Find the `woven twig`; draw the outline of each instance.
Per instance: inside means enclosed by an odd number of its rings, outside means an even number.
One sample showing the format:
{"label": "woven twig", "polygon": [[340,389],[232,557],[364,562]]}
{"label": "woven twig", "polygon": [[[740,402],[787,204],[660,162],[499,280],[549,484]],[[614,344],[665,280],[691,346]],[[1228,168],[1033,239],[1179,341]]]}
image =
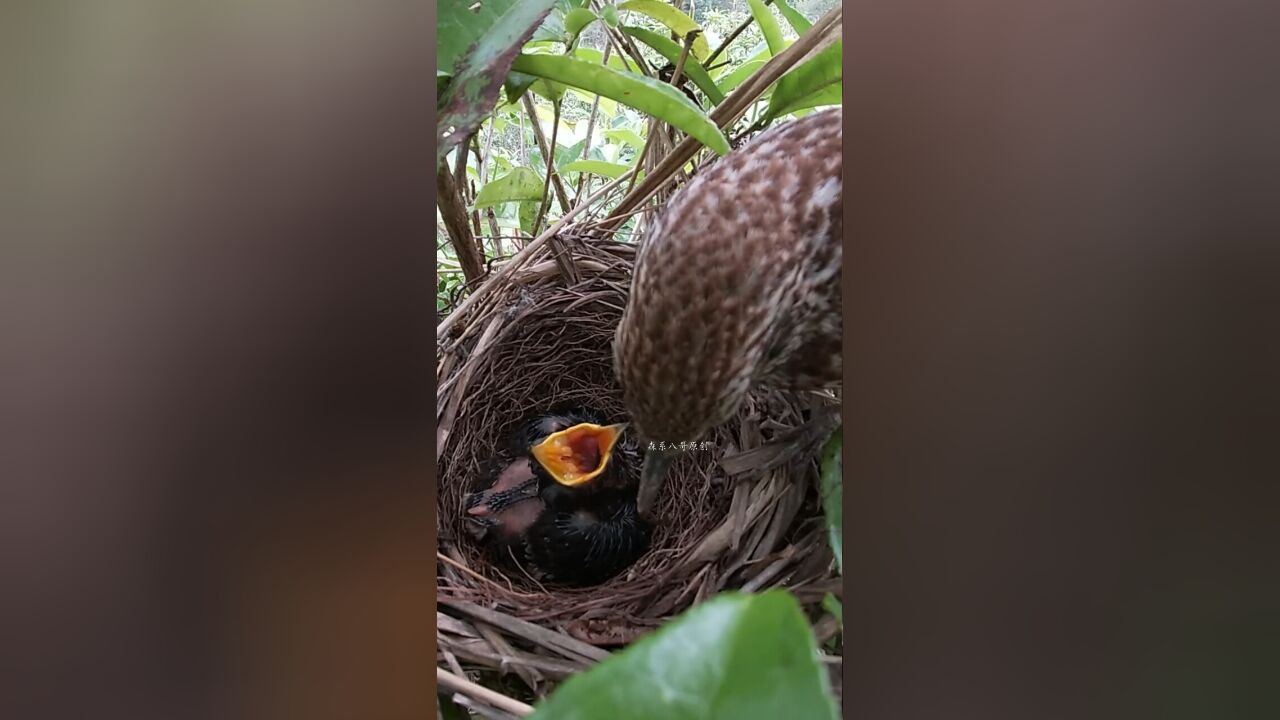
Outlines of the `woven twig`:
{"label": "woven twig", "polygon": [[530,689],[532,702],[560,681],[720,590],[790,587],[802,603],[815,607],[828,591],[837,590],[815,487],[816,465],[806,422],[810,399],[766,390],[753,394],[736,419],[712,432],[713,451],[692,452],[675,462],[658,511],[667,519],[655,532],[652,550],[614,580],[593,589],[549,588],[494,567],[463,531],[463,497],[472,490],[483,461],[518,419],[563,401],[584,403],[605,414],[610,422],[626,418],[612,366],[612,336],[626,302],[635,248],[629,244],[605,240],[566,242],[583,277],[567,286],[547,248],[530,247],[518,268],[491,278],[482,288],[484,296],[457,324],[442,348],[437,367],[441,432],[438,438],[440,543],[438,587],[442,617],[438,634],[441,666],[518,675]]}

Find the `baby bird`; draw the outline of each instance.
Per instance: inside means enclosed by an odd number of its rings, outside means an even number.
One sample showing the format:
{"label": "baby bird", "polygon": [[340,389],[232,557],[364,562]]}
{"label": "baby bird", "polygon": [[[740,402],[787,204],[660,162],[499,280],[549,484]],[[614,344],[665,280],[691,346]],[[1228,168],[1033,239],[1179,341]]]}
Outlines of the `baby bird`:
{"label": "baby bird", "polygon": [[641,438],[651,443],[644,459],[638,496],[639,513],[650,517],[673,453],[652,449],[654,443],[696,442],[735,414],[752,388],[817,389],[837,383],[841,376],[842,111],[838,107],[774,127],[708,167],[675,194],[662,215],[651,224],[638,249],[630,294],[614,343],[615,366],[630,418]]}
{"label": "baby bird", "polygon": [[619,447],[624,425],[601,426],[590,413],[577,409],[537,416],[522,425],[496,457],[489,474],[493,479],[489,488],[469,496],[465,504],[474,526],[500,560],[524,565],[548,581],[578,586],[597,584],[612,577],[639,558],[648,548],[650,527],[639,519],[635,504],[635,485],[619,467],[622,462],[639,460],[634,447]]}

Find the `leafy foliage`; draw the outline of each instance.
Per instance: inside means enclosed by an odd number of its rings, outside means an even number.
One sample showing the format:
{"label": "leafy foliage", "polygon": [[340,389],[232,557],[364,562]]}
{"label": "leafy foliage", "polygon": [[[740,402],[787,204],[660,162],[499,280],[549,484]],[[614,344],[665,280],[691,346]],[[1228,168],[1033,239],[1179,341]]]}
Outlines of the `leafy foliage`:
{"label": "leafy foliage", "polygon": [[[692,135],[721,153],[727,150],[727,139],[706,114],[762,67],[777,49],[786,46],[837,0],[772,0],[773,11],[758,0],[752,8],[736,0],[706,0],[691,4],[691,15],[662,0],[629,0],[595,3],[577,0],[446,0],[440,3],[437,52],[437,87],[441,107],[438,152],[452,167],[464,163],[463,203],[484,258],[513,252],[530,233],[538,207],[546,205],[545,227],[564,211],[558,198],[567,196],[569,203],[637,164],[651,130],[668,126]],[[840,102],[838,50],[828,50],[781,80],[750,108],[742,125],[762,126],[821,105]],[[457,300],[462,280],[452,241],[441,230],[438,238],[441,309]],[[665,63],[668,78],[690,33],[696,33],[683,67],[681,91],[654,77]],[[548,183],[542,148],[554,137],[555,183]],[[472,136],[469,152],[458,153],[457,143]],[[553,102],[559,107],[559,121],[553,128]],[[718,48],[714,62],[705,63],[712,47]],[[544,204],[541,192],[557,195]],[[617,237],[626,240],[632,222]],[[540,195],[532,198],[535,177]],[[734,41],[719,47],[733,33]]]}
{"label": "leafy foliage", "polygon": [[618,5],[618,9],[633,11],[653,18],[682,38],[686,38],[690,33],[698,32],[698,37],[692,42],[691,53],[699,60],[706,60],[711,51],[701,27],[687,15],[674,7],[655,0],[628,0]]}
{"label": "leafy foliage", "polygon": [[[623,32],[645,43],[674,65],[678,63],[683,50],[681,46],[651,30],[635,27],[624,27]],[[685,60],[682,70],[708,97],[712,104],[718,105],[725,97],[702,65],[696,58],[689,56]]]}
{"label": "leafy foliage", "polygon": [[475,207],[482,208],[506,202],[540,201],[543,193],[543,181],[529,168],[517,168],[506,175],[485,185],[476,196],[474,203]]}
{"label": "leafy foliage", "polygon": [[555,0],[485,0],[473,13],[464,0],[446,0],[439,7],[439,36],[446,37],[445,44],[437,50],[437,68],[448,68],[452,77],[440,102],[440,116],[437,121],[437,161],[472,133],[492,107],[505,75],[520,46],[550,9]]}
{"label": "leafy foliage", "polygon": [[753,16],[764,36],[771,54],[776,55],[784,49],[782,32],[776,20],[769,9],[762,0],[747,0]]}
{"label": "leafy foliage", "polygon": [[720,154],[727,154],[730,148],[727,140],[717,126],[684,95],[667,84],[650,78],[622,72],[563,56],[523,54],[512,63],[512,68],[522,73],[575,86],[627,104],[683,130]]}
{"label": "leafy foliage", "polygon": [[783,590],[756,594],[724,593],[692,609],[634,645],[563,684],[533,715],[534,720],[653,720],[709,720],[727,718],[742,720],[774,720],[778,718],[835,719],[836,711],[808,622],[794,598]]}
{"label": "leafy foliage", "polygon": [[780,79],[771,97],[767,116],[771,118],[809,108],[840,103],[842,99],[842,41],[837,41]]}

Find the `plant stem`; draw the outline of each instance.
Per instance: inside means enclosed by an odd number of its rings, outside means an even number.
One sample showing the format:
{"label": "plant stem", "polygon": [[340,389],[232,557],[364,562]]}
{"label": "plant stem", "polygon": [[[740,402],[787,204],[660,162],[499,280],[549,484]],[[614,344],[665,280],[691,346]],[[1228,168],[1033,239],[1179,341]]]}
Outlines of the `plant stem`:
{"label": "plant stem", "polygon": [[[544,184],[543,195],[535,221],[532,227],[532,232],[536,235],[550,204],[551,185],[555,172],[554,151],[558,133],[561,104],[553,101],[553,123],[552,134],[549,145],[551,150],[547,153],[547,170]],[[568,211],[566,199],[561,197],[562,211]]]}

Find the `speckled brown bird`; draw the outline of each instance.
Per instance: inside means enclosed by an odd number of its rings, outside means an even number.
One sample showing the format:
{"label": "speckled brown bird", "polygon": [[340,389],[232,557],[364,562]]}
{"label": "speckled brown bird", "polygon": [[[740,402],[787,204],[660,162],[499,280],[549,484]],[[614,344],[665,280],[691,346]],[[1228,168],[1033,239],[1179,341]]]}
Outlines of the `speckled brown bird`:
{"label": "speckled brown bird", "polygon": [[[648,230],[638,250],[630,297],[614,341],[615,365],[633,425],[646,442],[697,442],[716,426],[732,418],[752,388],[814,389],[838,384],[841,374],[842,111],[836,107],[772,128],[705,169],[680,190]],[[649,448],[645,455],[638,501],[640,514],[649,517],[674,454]]]}

